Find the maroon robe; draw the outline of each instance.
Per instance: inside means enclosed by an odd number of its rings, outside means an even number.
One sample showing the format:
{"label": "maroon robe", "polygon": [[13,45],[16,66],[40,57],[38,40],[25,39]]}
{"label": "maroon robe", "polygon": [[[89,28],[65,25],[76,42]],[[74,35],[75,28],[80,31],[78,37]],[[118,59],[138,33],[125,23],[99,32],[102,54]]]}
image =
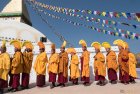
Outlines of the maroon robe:
{"label": "maroon robe", "polygon": [[56,74],[51,72],[49,72],[49,82],[56,82]]}
{"label": "maroon robe", "polygon": [[68,78],[63,76],[63,73],[59,73],[58,76],[58,83],[59,83],[63,84],[68,82]]}
{"label": "maroon robe", "polygon": [[116,81],[117,79],[117,75],[116,71],[110,68],[108,70],[108,79],[112,81]]}
{"label": "maroon robe", "polygon": [[4,80],[0,78],[0,89],[3,89],[8,87],[8,81]]}
{"label": "maroon robe", "polygon": [[45,84],[45,75],[37,75],[37,86],[39,87],[43,87]]}
{"label": "maroon robe", "polygon": [[13,79],[13,73],[12,75],[10,71],[9,74],[10,78],[9,82],[9,86],[12,87]]}
{"label": "maroon robe", "polygon": [[126,72],[124,72],[124,75],[122,77],[122,81],[125,82],[129,82],[129,74]]}
{"label": "maroon robe", "polygon": [[98,70],[96,70],[95,77],[95,81],[98,81],[99,79]]}
{"label": "maroon robe", "polygon": [[120,67],[119,70],[119,80],[122,81],[122,73]]}
{"label": "maroon robe", "polygon": [[12,80],[13,78],[12,84],[12,88],[17,89],[20,84],[20,74],[13,74],[12,73],[13,77]]}
{"label": "maroon robe", "polygon": [[31,76],[27,73],[22,73],[22,85],[20,86],[24,87],[28,87],[29,85],[29,76]]}

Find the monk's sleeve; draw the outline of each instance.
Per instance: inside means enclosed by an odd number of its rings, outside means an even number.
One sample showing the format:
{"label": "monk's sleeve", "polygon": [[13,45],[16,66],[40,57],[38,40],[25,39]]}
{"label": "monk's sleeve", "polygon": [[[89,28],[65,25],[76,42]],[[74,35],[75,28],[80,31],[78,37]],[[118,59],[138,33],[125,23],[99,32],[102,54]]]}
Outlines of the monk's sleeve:
{"label": "monk's sleeve", "polygon": [[99,56],[98,59],[99,62],[103,62],[104,63],[105,62],[105,58],[103,54],[102,53],[97,56]]}
{"label": "monk's sleeve", "polygon": [[40,61],[46,63],[47,65],[48,61],[48,58],[46,53],[43,53],[39,58]]}
{"label": "monk's sleeve", "polygon": [[77,65],[78,64],[79,64],[78,56],[76,55],[74,55],[71,61],[73,63]]}
{"label": "monk's sleeve", "polygon": [[119,54],[118,57],[118,63],[120,67],[122,61],[121,54]]}
{"label": "monk's sleeve", "polygon": [[66,52],[63,57],[63,61],[65,62],[65,66],[69,65],[68,64],[69,59],[68,58],[68,54]]}
{"label": "monk's sleeve", "polygon": [[57,54],[53,55],[53,57],[48,61],[51,63],[58,63],[58,55]]}
{"label": "monk's sleeve", "polygon": [[3,59],[2,61],[2,55],[0,55],[0,69],[4,68],[3,67],[3,61],[2,63]]}
{"label": "monk's sleeve", "polygon": [[12,61],[12,67],[17,67],[21,62],[20,63],[21,58],[21,54],[20,53],[16,53]]}
{"label": "monk's sleeve", "polygon": [[32,53],[28,53],[28,67],[31,68],[32,67],[33,55]]}
{"label": "monk's sleeve", "polygon": [[46,72],[46,65],[48,61],[47,55],[48,54],[44,53],[42,55],[38,57],[38,61],[39,59],[38,63],[41,64],[38,66],[42,66],[38,68],[40,69],[38,69],[42,75],[43,74]]}
{"label": "monk's sleeve", "polygon": [[29,53],[29,60],[32,61],[33,59],[33,53]]}
{"label": "monk's sleeve", "polygon": [[130,53],[129,56],[129,62],[134,63],[132,64],[137,64],[137,62],[134,54]]}
{"label": "monk's sleeve", "polygon": [[112,60],[116,60],[116,56],[115,52],[112,52],[110,56],[110,57]]}
{"label": "monk's sleeve", "polygon": [[89,61],[90,57],[89,59],[89,53],[87,51],[84,55],[84,66],[89,65]]}
{"label": "monk's sleeve", "polygon": [[4,65],[5,69],[10,70],[10,56],[8,55],[3,56],[5,57],[5,64],[4,62],[5,66]]}

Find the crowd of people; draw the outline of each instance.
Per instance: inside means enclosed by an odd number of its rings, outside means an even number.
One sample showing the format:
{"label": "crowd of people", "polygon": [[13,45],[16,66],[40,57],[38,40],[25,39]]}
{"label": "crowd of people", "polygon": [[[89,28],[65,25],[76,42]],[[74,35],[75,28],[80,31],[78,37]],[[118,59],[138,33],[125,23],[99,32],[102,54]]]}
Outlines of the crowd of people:
{"label": "crowd of people", "polygon": [[[68,81],[68,71],[70,68],[70,76],[69,81],[71,81],[73,85],[78,85],[79,78],[81,78],[81,82],[82,80],[84,86],[88,86],[90,83],[90,64],[89,66],[90,58],[90,53],[87,49],[87,45],[85,41],[80,39],[79,43],[82,47],[83,53],[82,51],[82,55],[78,58],[78,54],[77,56],[76,51],[74,48],[68,48],[65,52],[66,42],[65,40],[60,48],[60,53],[56,53],[56,49],[55,44],[51,44],[51,55],[48,59],[46,52],[45,51],[45,46],[42,42],[38,42],[39,50],[40,52],[35,59],[35,62],[33,66],[37,76],[36,79],[36,86],[41,87],[45,86],[45,76],[47,71],[49,75],[49,82],[51,82],[50,88],[52,89],[53,88],[57,86],[65,87],[65,85]],[[98,42],[94,42],[90,45],[95,48],[95,53],[93,64],[93,68],[95,76],[95,81],[97,81],[96,85],[98,85],[102,86],[106,85],[106,78],[105,80],[106,75],[108,75],[108,79],[111,84],[117,84],[118,80],[122,83],[126,85],[130,83],[135,83],[135,79],[137,78],[136,66],[137,62],[134,54],[130,51],[128,43],[120,39],[118,39],[113,42],[113,44],[118,46],[119,50],[119,53],[117,57],[117,55],[111,48],[110,44],[108,42],[104,42],[101,44]],[[3,42],[0,48],[1,53],[0,54],[0,92],[2,93],[4,89],[9,87],[8,91],[11,92],[16,92],[20,86],[21,89],[29,89],[29,85],[30,73],[32,67],[33,57],[33,45],[30,41],[26,41],[23,43],[17,40],[10,41],[10,45],[13,45],[15,48],[15,52],[12,59],[10,56],[6,51],[6,41],[3,41]],[[101,46],[105,48],[107,53],[105,57],[101,51],[100,52]],[[24,52],[21,52],[22,47],[26,47],[25,48]],[[68,57],[68,54],[70,54],[71,58]],[[69,64],[69,60],[70,62],[70,66],[68,66]],[[78,67],[80,63],[81,67]],[[117,74],[119,71],[119,77]],[[58,82],[58,85],[56,85],[56,82]],[[9,77],[11,79],[8,79],[8,75]],[[20,80],[21,78],[21,82],[20,84]],[[107,69],[107,74],[106,72]],[[21,77],[19,76],[22,75]]]}

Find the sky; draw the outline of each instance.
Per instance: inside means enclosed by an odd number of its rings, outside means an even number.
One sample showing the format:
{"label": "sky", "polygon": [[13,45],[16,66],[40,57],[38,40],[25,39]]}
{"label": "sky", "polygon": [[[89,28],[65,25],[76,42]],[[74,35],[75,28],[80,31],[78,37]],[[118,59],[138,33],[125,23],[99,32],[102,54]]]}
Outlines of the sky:
{"label": "sky", "polygon": [[[105,41],[109,42],[112,46],[115,39],[122,39],[128,42],[131,51],[135,53],[139,53],[140,51],[140,39],[138,40],[134,39],[128,39],[101,33],[97,32],[87,28],[80,26],[75,26],[72,24],[64,22],[65,21],[55,19],[47,16],[42,13],[43,17],[49,22],[49,24],[55,28],[55,32],[57,32],[64,36],[66,40],[67,40],[76,47],[81,47],[78,42],[79,42],[80,39],[84,39],[87,43],[88,46],[90,46],[92,42],[97,41],[101,43]],[[123,12],[140,12],[140,7],[139,9],[140,1],[140,0],[35,0],[45,4],[52,5],[60,7],[76,9],[81,9],[87,10],[85,9],[104,11]],[[34,28],[35,28],[41,32],[51,41],[56,44],[57,48],[61,46],[62,42],[60,40],[52,31],[53,30],[49,28],[47,24],[44,23],[41,19],[30,6],[27,5],[28,10],[29,12],[30,18]],[[78,22],[83,24],[95,26],[95,27],[99,28],[102,27],[97,24],[90,22],[85,21],[75,17],[71,17],[67,15],[60,13],[56,13],[52,11],[45,9],[43,10],[51,14],[54,14],[63,18],[71,20],[71,21]],[[140,22],[137,22],[133,20],[128,20],[124,18],[114,18],[102,17],[91,15],[86,15],[86,16],[104,19],[112,20],[122,22],[127,22],[127,23],[140,25]],[[125,26],[120,25],[120,26],[116,27],[124,30],[128,30],[132,32],[139,33],[140,35],[140,28],[135,29],[132,27]],[[1,2],[3,2],[0,0],[0,10],[2,9],[7,2],[9,0],[3,0],[3,1],[6,1],[2,4]],[[104,28],[102,29],[109,30],[108,28]]]}

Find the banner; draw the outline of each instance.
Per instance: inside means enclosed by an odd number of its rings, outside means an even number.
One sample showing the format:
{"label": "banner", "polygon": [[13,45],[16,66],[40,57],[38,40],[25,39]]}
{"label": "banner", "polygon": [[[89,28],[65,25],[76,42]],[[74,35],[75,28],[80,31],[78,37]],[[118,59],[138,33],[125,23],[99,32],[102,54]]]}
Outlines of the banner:
{"label": "banner", "polygon": [[140,20],[138,16],[137,17],[137,13],[133,13],[119,12],[111,12],[103,11],[89,10],[84,10],[76,9],[64,8],[55,6],[49,5],[35,1],[36,0],[27,0],[34,3],[35,4],[44,8],[58,12],[68,12],[75,13],[80,12],[86,14],[90,14],[100,16],[108,17],[112,18],[113,17],[118,18],[123,17],[129,20],[134,20],[140,22]]}
{"label": "banner", "polygon": [[61,17],[48,13],[43,10],[38,8],[39,7],[36,7],[37,11],[41,12],[50,17],[56,19],[61,20],[68,23],[73,24],[75,26],[82,26],[88,28],[92,30],[96,30],[95,31],[110,35],[115,36],[117,36],[130,39],[135,39],[133,38],[138,39],[140,38],[140,35],[135,33],[131,33],[133,32],[130,33],[128,30],[126,34],[123,33],[125,32],[121,30],[121,32],[117,32],[109,31],[103,29],[95,28],[94,26],[90,26],[80,23],[72,21],[68,19],[65,19]]}

